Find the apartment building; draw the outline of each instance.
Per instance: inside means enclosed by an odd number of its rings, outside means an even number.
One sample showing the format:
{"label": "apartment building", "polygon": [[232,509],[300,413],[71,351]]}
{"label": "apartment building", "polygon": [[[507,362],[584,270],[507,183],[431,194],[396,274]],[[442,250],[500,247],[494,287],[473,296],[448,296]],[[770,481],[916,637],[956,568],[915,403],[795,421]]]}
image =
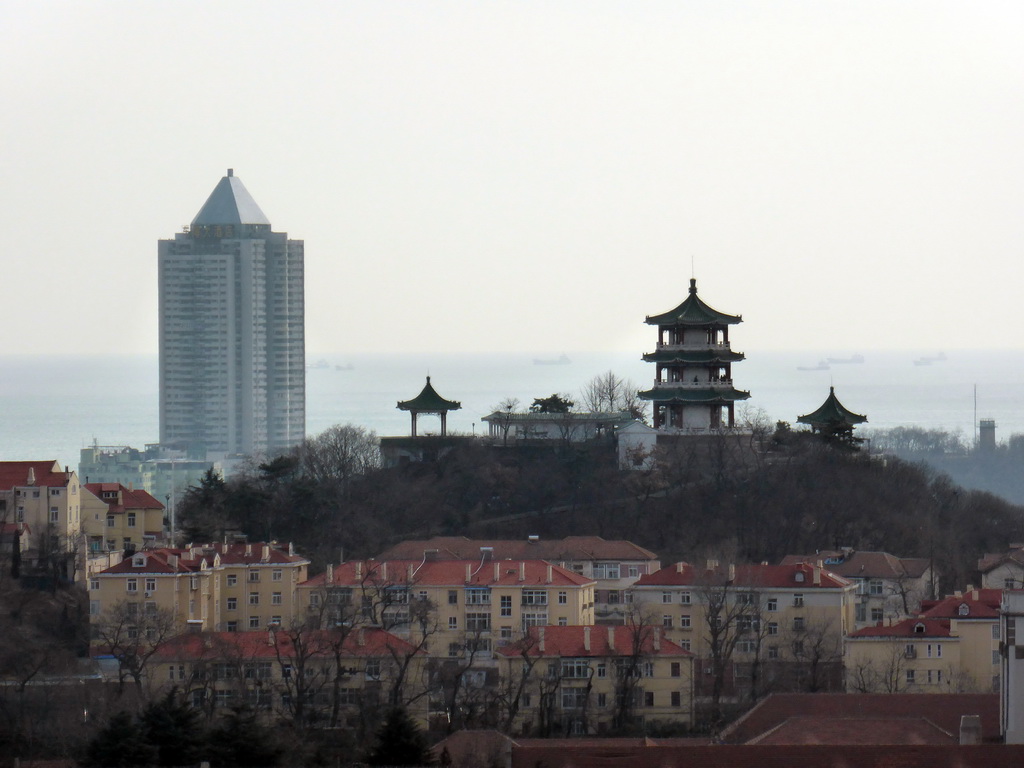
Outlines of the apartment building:
{"label": "apartment building", "polygon": [[530,628],[524,637],[499,649],[501,679],[509,692],[513,732],[548,736],[598,734],[632,725],[665,722],[688,724],[692,722],[693,655],[665,638],[659,627],[629,626],[551,626]]}
{"label": "apartment building", "polygon": [[[187,632],[160,645],[150,660],[149,679],[157,690],[178,689],[194,707],[205,710],[208,715],[245,704],[271,717],[301,726],[350,727],[358,720],[360,710],[387,705],[392,686],[397,683],[397,664],[408,656],[407,679],[412,686],[421,681],[426,655],[403,640],[380,629],[360,628],[346,633],[321,630],[293,631],[273,628],[265,632]],[[422,691],[409,689],[402,698],[410,700],[409,713],[426,725],[426,711]]]}
{"label": "apartment building", "polygon": [[841,687],[842,639],[854,625],[855,584],[815,564],[801,563],[786,565],[723,565],[711,559],[702,568],[680,562],[638,580],[629,594],[639,621],[663,627],[666,637],[697,656],[700,661],[695,677],[695,688],[700,695],[721,684],[727,692],[738,692],[753,686],[834,690]]}
{"label": "apartment building", "polygon": [[288,625],[295,615],[297,587],[307,579],[309,561],[295,553],[293,547],[272,543],[236,541],[140,551],[89,577],[90,618],[94,625],[109,621],[114,613],[123,612],[128,616],[171,616],[182,631],[187,627],[198,630],[236,632],[268,629],[271,625]]}
{"label": "apartment building", "polygon": [[957,592],[939,601],[925,601],[922,608],[921,618],[949,621],[951,634],[960,638],[960,665],[954,681],[957,692],[998,692],[1000,683],[1000,645],[999,612],[1003,589],[968,589],[963,592]]}
{"label": "apartment building", "polygon": [[1008,551],[1000,553],[987,553],[978,562],[978,569],[981,575],[981,588],[992,589],[1019,590],[1024,587],[1024,543],[1011,543]]}
{"label": "apartment building", "polygon": [[961,662],[961,640],[951,622],[944,619],[910,618],[892,624],[863,628],[847,636],[845,648],[845,664],[846,688],[848,692],[876,693],[950,693],[959,691]]}
{"label": "apartment building", "polygon": [[464,537],[436,537],[426,540],[406,541],[396,545],[380,555],[379,560],[428,558],[438,560],[527,560],[542,559],[595,581],[594,613],[596,625],[623,625],[628,613],[625,598],[629,588],[641,577],[654,573],[660,569],[660,561],[655,553],[626,540],[606,540],[598,536],[571,536],[560,539],[545,540],[538,536],[531,536],[526,539],[509,540],[471,539]]}
{"label": "apartment building", "polygon": [[325,572],[299,585],[297,603],[300,611],[324,627],[340,624],[367,624],[379,626],[411,641],[437,657],[462,658],[469,656],[481,663],[491,659],[494,649],[512,642],[531,627],[552,624],[566,626],[594,624],[594,580],[542,560],[418,560],[351,561],[328,567]]}
{"label": "apartment building", "polygon": [[144,547],[165,542],[164,521],[164,505],[146,491],[123,486],[119,483],[84,483],[81,503],[82,513],[82,528],[86,538],[87,550],[90,555],[119,550],[140,550]]}
{"label": "apartment building", "polygon": [[820,551],[812,555],[788,555],[782,561],[783,566],[798,563],[819,564],[833,573],[854,582],[856,586],[855,611],[855,628],[859,629],[883,621],[893,621],[918,615],[923,600],[934,598],[938,578],[931,560],[927,558],[906,558],[879,551],[861,551],[850,548],[843,548],[838,550]]}

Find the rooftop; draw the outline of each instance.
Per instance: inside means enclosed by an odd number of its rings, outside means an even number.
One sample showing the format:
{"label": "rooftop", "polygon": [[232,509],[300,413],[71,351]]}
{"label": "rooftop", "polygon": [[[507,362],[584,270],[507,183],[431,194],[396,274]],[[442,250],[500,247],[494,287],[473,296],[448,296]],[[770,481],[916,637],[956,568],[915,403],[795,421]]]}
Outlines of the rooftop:
{"label": "rooftop", "polygon": [[270,226],[270,222],[246,189],[239,178],[234,176],[232,169],[228,169],[226,176],[221,179],[192,222],[192,226],[215,225],[234,225],[253,224]]}
{"label": "rooftop", "polygon": [[683,325],[706,326],[734,324],[742,322],[742,317],[730,315],[719,311],[711,307],[699,298],[697,294],[696,279],[690,278],[689,296],[679,305],[670,311],[654,316],[648,316],[644,322],[653,325]]}
{"label": "rooftop", "polygon": [[418,559],[381,561],[377,560],[351,561],[328,567],[328,571],[306,581],[300,586],[313,587],[328,585],[339,586],[381,585],[412,586],[492,587],[539,587],[580,586],[594,583],[594,580],[541,560],[497,560],[485,562],[478,558],[470,560],[449,560],[429,561]]}
{"label": "rooftop", "polygon": [[842,589],[851,585],[850,581],[827,570],[805,563],[786,565],[747,564],[731,567],[715,564],[708,568],[698,568],[683,561],[665,567],[653,574],[641,577],[636,583],[635,587],[680,586],[691,586],[695,588],[725,586],[754,589],[784,588],[789,589]]}
{"label": "rooftop", "polygon": [[606,540],[598,536],[571,536],[560,539],[471,539],[464,537],[439,537],[423,540],[409,540],[396,545],[378,556],[379,560],[422,558],[426,552],[434,551],[436,559],[453,560],[480,558],[482,549],[490,548],[493,559],[501,560],[538,559],[564,561],[583,561],[606,560],[617,561],[656,560],[658,555],[627,540]]}

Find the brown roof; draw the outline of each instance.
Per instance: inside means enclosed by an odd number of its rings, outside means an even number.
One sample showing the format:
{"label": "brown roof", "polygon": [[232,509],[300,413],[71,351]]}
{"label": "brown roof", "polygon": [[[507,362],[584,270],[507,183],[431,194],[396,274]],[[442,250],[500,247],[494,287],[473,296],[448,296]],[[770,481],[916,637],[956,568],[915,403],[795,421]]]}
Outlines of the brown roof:
{"label": "brown roof", "polygon": [[1024,565],[1024,549],[1016,545],[1011,545],[1012,549],[1008,552],[1002,553],[986,553],[978,562],[978,570],[983,574],[987,573],[1005,562],[1012,562],[1020,565]]}
{"label": "brown roof", "polygon": [[809,715],[832,718],[871,717],[892,718],[905,717],[910,714],[926,719],[948,733],[959,733],[961,715],[979,715],[981,719],[983,741],[998,741],[1000,737],[998,694],[811,694],[787,693],[770,695],[738,720],[723,731],[722,738],[730,743],[746,743],[793,717]]}
{"label": "brown roof", "polygon": [[[164,509],[164,505],[149,493],[141,489],[129,489],[119,483],[88,483],[83,486],[98,498],[108,504],[111,511],[123,511],[129,509]],[[104,498],[103,492],[116,494],[111,498]],[[122,503],[118,505],[118,492]]]}
{"label": "brown roof", "polygon": [[[98,575],[142,574],[147,573],[164,574],[200,572],[204,564],[208,568],[213,566],[215,557],[219,556],[221,565],[274,565],[307,563],[306,557],[290,554],[288,546],[272,543],[255,542],[251,543],[239,542],[226,543],[216,542],[183,548],[159,548],[141,551],[102,571]],[[133,565],[134,557],[146,557],[145,565],[137,566]],[[263,559],[263,546],[269,546],[268,559]]]}
{"label": "brown roof", "polygon": [[850,578],[886,578],[890,579],[906,577],[918,578],[924,574],[930,564],[928,558],[901,558],[886,552],[872,551],[855,551],[846,553],[839,551],[822,551],[813,555],[788,555],[782,559],[781,564],[793,564],[801,562],[812,562],[823,561],[826,568],[839,575]]}
{"label": "brown roof", "polygon": [[926,719],[919,717],[864,717],[836,718],[817,715],[808,715],[789,718],[771,730],[752,739],[746,743],[766,745],[830,744],[835,745],[957,744],[959,739]]}
{"label": "brown roof", "polygon": [[[541,560],[518,561],[504,560],[482,563],[475,559],[434,561],[410,560],[380,561],[376,560],[350,561],[330,567],[331,573],[330,584],[334,586],[357,586],[365,584],[478,587],[504,586],[545,587],[593,585],[594,580]],[[309,579],[300,586],[315,587],[324,585],[328,580],[326,572]]]}
{"label": "brown roof", "polygon": [[511,768],[620,768],[624,766],[635,768],[1017,768],[1024,763],[1024,745],[842,745],[756,745],[620,746],[609,740],[603,745],[566,746],[565,742],[551,744],[538,742],[513,747]]}
{"label": "brown roof", "polygon": [[43,461],[0,461],[0,490],[9,490],[15,487],[28,487],[29,470],[32,470],[35,487],[61,487],[66,486],[71,470],[62,470],[59,463],[55,460]]}
{"label": "brown roof", "polygon": [[940,601],[923,601],[921,617],[935,619],[954,619],[961,620],[980,619],[993,620],[999,617],[1003,589],[974,589],[962,594],[948,596]]}
{"label": "brown roof", "polygon": [[932,638],[945,638],[952,637],[949,619],[908,618],[891,625],[881,625],[865,627],[849,634],[848,639],[879,637]]}
{"label": "brown roof", "polygon": [[606,540],[598,536],[571,536],[556,540],[496,540],[472,539],[457,536],[447,537],[438,536],[427,540],[411,540],[402,542],[380,554],[377,559],[381,560],[402,559],[421,559],[427,550],[436,550],[438,559],[456,560],[477,558],[481,557],[481,547],[492,547],[494,559],[536,559],[561,561],[578,560],[657,560],[656,554],[631,542],[623,540]]}
{"label": "brown roof", "polygon": [[[604,626],[546,626],[529,628],[528,635],[522,639],[496,650],[497,654],[514,657],[523,654],[539,657],[603,657],[629,655],[634,652],[634,642],[640,645],[640,651],[647,656],[677,656],[692,657],[691,653],[661,635],[661,626],[647,627],[645,631],[625,626],[612,627]],[[543,651],[541,647],[541,630],[543,630]]]}
{"label": "brown roof", "polygon": [[[653,574],[641,577],[636,583],[636,587],[653,586],[712,586],[728,584],[739,588],[753,588],[841,589],[849,586],[850,582],[824,569],[804,563],[781,565],[750,564],[736,565],[731,580],[729,567],[719,565],[709,570],[681,562],[663,568]],[[821,582],[815,584],[816,570]]]}

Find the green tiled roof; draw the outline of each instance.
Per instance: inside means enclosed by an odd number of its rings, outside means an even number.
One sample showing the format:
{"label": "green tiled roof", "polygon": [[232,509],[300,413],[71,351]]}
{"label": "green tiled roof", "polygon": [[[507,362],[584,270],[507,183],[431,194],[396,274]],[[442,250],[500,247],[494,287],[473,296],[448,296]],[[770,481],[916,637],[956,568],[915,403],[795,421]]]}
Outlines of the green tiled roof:
{"label": "green tiled roof", "polygon": [[408,401],[401,401],[397,402],[397,408],[402,410],[434,413],[461,409],[461,402],[444,399],[435,391],[430,382],[431,377],[427,376],[424,388],[416,397]]}
{"label": "green tiled roof", "polygon": [[647,362],[698,364],[725,363],[737,362],[744,359],[744,354],[732,351],[724,347],[704,349],[681,349],[663,348],[651,353],[643,354],[643,360]]}
{"label": "green tiled roof", "polygon": [[660,403],[685,404],[726,404],[740,400],[747,400],[750,396],[750,392],[737,390],[733,387],[711,388],[688,387],[681,386],[677,387],[662,387],[640,392],[639,398]]}
{"label": "green tiled roof", "polygon": [[867,422],[867,417],[848,410],[840,402],[834,393],[834,387],[830,387],[830,394],[824,403],[814,412],[798,417],[797,422],[810,425],[845,424],[852,425]]}
{"label": "green tiled roof", "polygon": [[742,322],[741,316],[729,315],[718,311],[708,305],[697,296],[696,280],[691,277],[688,297],[680,305],[666,313],[647,317],[645,323],[653,325],[693,325],[698,326],[728,324],[736,324]]}

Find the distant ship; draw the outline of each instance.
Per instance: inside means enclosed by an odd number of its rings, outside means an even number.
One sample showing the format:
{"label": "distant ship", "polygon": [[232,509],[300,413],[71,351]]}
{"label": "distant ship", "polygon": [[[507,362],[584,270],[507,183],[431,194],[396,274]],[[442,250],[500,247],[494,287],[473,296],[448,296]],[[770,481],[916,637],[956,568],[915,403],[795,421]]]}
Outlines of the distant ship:
{"label": "distant ship", "polygon": [[570,359],[567,355],[563,354],[557,358],[533,359],[533,365],[564,365],[572,363]]}
{"label": "distant ship", "polygon": [[307,369],[326,369],[330,367],[327,361],[322,359],[314,363],[307,365]]}
{"label": "distant ship", "polygon": [[846,358],[836,358],[830,357],[826,359],[829,364],[862,364],[865,360],[864,356],[860,354],[856,354]]}
{"label": "distant ship", "polygon": [[913,361],[914,366],[925,366],[930,365],[934,362],[944,362],[947,358],[945,353],[941,352],[936,355],[930,356],[923,356]]}
{"label": "distant ship", "polygon": [[354,365],[350,362],[344,365],[335,365],[335,370],[340,371],[347,371],[354,370]]}
{"label": "distant ship", "polygon": [[807,371],[815,371],[830,370],[829,360],[822,360],[815,366],[798,366],[796,370]]}

